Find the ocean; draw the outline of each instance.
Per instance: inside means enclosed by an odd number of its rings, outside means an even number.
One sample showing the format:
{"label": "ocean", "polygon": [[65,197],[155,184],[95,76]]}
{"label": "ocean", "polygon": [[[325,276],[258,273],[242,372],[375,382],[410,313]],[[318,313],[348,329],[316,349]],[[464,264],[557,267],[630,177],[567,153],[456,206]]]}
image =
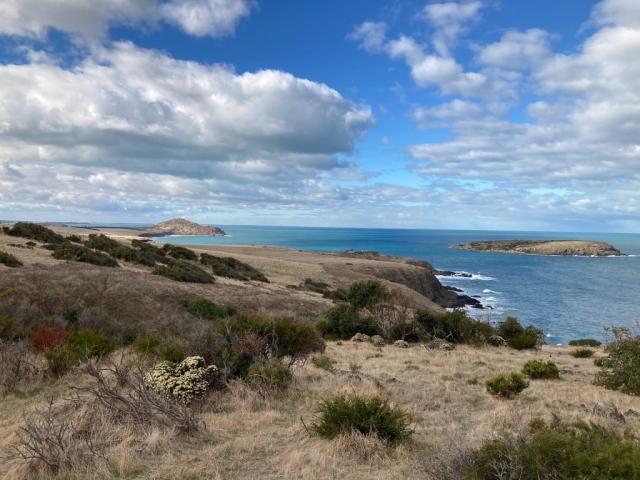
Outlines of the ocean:
{"label": "ocean", "polygon": [[[227,233],[228,237],[165,237],[159,240],[179,244],[245,244],[268,245],[314,251],[372,250],[388,254],[421,259],[429,262],[437,269],[469,273],[473,277],[441,277],[441,283],[463,289],[467,295],[478,296],[483,305],[494,307],[490,310],[469,310],[473,314],[490,315],[492,321],[499,321],[509,315],[518,317],[523,324],[533,324],[545,331],[549,344],[563,344],[578,338],[603,338],[603,327],[614,325],[634,326],[640,312],[640,234],[477,231],[279,227],[217,225]],[[496,239],[581,239],[607,242],[631,256],[598,258],[586,257],[558,257],[452,250],[451,246],[468,241]]]}

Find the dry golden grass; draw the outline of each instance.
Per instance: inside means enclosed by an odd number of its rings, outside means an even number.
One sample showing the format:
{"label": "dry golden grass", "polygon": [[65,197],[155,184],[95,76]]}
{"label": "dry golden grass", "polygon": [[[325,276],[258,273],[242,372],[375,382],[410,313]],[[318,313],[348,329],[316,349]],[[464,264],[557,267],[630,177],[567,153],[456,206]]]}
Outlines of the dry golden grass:
{"label": "dry golden grass", "polygon": [[[289,391],[273,398],[263,398],[240,382],[232,384],[227,391],[215,392],[195,408],[207,427],[205,432],[192,436],[172,437],[172,432],[155,429],[142,430],[119,425],[111,433],[114,443],[107,449],[105,458],[79,471],[65,472],[64,478],[101,479],[116,476],[155,479],[189,478],[196,479],[238,479],[429,478],[426,470],[429,463],[439,453],[451,454],[451,445],[472,446],[503,431],[516,431],[536,416],[550,420],[553,414],[568,422],[579,419],[601,423],[612,422],[591,414],[591,409],[597,401],[613,402],[622,412],[640,411],[640,399],[590,385],[596,368],[590,359],[577,360],[570,356],[568,347],[544,346],[541,351],[516,352],[508,349],[459,347],[451,353],[424,350],[420,345],[405,349],[388,346],[381,349],[365,344],[330,342],[325,354],[337,361],[335,374],[316,368],[309,362],[296,370],[294,384]],[[313,420],[319,399],[342,391],[381,395],[413,413],[416,419],[414,441],[392,451],[376,439],[360,435],[352,435],[331,441],[310,436],[303,426]],[[497,373],[518,370],[531,358],[552,359],[563,372],[560,380],[535,380],[515,401],[498,400],[486,394],[484,381]],[[44,404],[48,395],[64,396],[69,393],[67,385],[89,381],[75,374],[61,382],[44,384],[27,394],[10,395],[3,399],[0,411],[0,446],[5,450],[15,444],[16,439],[12,434],[22,423],[16,412],[29,411]],[[31,478],[33,472],[15,459],[5,464],[3,479]],[[640,419],[628,415],[625,424],[608,423],[615,428],[627,428],[636,434],[640,434]],[[350,372],[352,362],[360,365],[359,372]]]}

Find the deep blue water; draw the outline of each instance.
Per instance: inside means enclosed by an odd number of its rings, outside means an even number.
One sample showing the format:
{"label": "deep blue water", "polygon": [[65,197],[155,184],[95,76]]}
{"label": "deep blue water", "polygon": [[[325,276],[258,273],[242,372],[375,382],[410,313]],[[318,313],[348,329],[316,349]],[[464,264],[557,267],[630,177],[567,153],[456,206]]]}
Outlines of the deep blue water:
{"label": "deep blue water", "polygon": [[[467,231],[445,230],[412,230],[238,226],[220,226],[228,233],[228,237],[165,237],[159,240],[183,244],[246,244],[269,245],[316,251],[372,250],[389,254],[422,259],[432,263],[437,269],[471,273],[472,279],[445,277],[440,282],[462,288],[468,295],[480,295],[483,304],[494,306],[491,319],[498,321],[508,315],[515,315],[525,324],[533,323],[547,332],[549,343],[565,343],[571,339],[589,337],[601,339],[604,325],[633,325],[640,312],[640,234]],[[451,245],[470,241],[490,239],[583,239],[608,242],[623,252],[635,256],[598,258],[584,257],[556,257],[450,250]]]}
{"label": "deep blue water", "polygon": [[[480,295],[483,304],[495,307],[491,312],[491,319],[498,321],[508,315],[515,315],[525,324],[533,323],[547,333],[549,343],[565,343],[570,339],[587,337],[602,338],[604,325],[633,325],[640,312],[640,234],[607,234],[433,230],[408,230],[282,227],[220,226],[228,233],[228,237],[174,237],[161,239],[172,243],[191,244],[261,244],[315,251],[372,250],[384,253],[427,260],[437,268],[473,274],[473,278],[448,277],[440,278],[443,284],[462,288],[468,295]],[[554,257],[466,251],[449,249],[452,245],[473,240],[516,239],[584,239],[608,242],[625,253],[638,256],[597,258],[585,257]]]}

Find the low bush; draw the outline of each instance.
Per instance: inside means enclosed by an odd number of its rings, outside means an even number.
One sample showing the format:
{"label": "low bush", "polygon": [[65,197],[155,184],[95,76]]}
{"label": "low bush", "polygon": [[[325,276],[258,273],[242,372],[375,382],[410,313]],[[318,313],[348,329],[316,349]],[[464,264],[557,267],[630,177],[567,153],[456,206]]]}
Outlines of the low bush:
{"label": "low bush", "polygon": [[198,261],[198,254],[192,250],[185,248],[185,247],[168,244],[164,244],[163,249],[166,254],[178,260],[183,260]]}
{"label": "low bush", "polygon": [[113,257],[128,262],[152,267],[156,265],[156,261],[152,255],[142,251],[140,251],[124,245],[120,245],[109,251],[109,254]]}
{"label": "low bush", "polygon": [[310,278],[306,278],[303,283],[301,283],[300,287],[306,290],[322,294],[328,293],[329,289],[329,285],[323,282],[314,280]]}
{"label": "low bush", "polygon": [[166,266],[157,265],[152,273],[158,275],[163,276],[172,280],[181,282],[211,284],[215,282],[214,277],[200,268],[196,266],[180,260],[170,259]]}
{"label": "low bush", "polygon": [[586,348],[581,348],[573,350],[569,354],[575,358],[590,358],[593,356],[594,352],[593,350]]}
{"label": "low bush", "polygon": [[156,262],[161,263],[167,263],[166,251],[161,248],[156,246],[152,244],[147,241],[133,239],[131,243],[132,247],[137,249],[151,256]]}
{"label": "low bush", "polygon": [[33,333],[33,347],[36,352],[43,353],[58,347],[64,344],[68,341],[69,336],[66,328],[62,327],[43,324],[36,328]]}
{"label": "low bush", "polygon": [[195,298],[197,299],[190,300],[185,303],[186,309],[193,315],[198,318],[215,321],[229,316],[234,313],[234,309],[231,307],[225,307],[205,298]]}
{"label": "low bush", "polygon": [[71,327],[69,330],[68,341],[68,345],[78,352],[79,357],[85,358],[94,357],[98,358],[106,356],[115,350],[117,345],[113,339],[109,338],[105,331],[79,327]]}
{"label": "low bush", "polygon": [[6,234],[11,236],[24,238],[52,244],[63,243],[65,240],[63,236],[56,233],[50,229],[38,224],[27,222],[18,222],[11,227],[3,227],[3,229]]}
{"label": "low bush", "polygon": [[462,310],[455,310],[441,314],[428,311],[419,311],[416,316],[416,320],[422,327],[426,333],[436,338],[442,338],[454,343],[461,343],[488,342],[490,338],[495,335],[495,330],[489,323],[471,318]]}
{"label": "low bush", "polygon": [[77,243],[83,243],[81,237],[77,235],[73,234],[66,237],[66,240],[70,242]]}
{"label": "low bush", "polygon": [[593,361],[594,365],[600,367],[604,367],[606,363],[607,359],[607,357],[597,357],[593,359]]}
{"label": "low bush", "polygon": [[358,310],[368,308],[380,302],[387,292],[387,290],[381,282],[377,280],[369,280],[365,281],[361,281],[351,284],[347,294],[347,299],[353,308],[358,309]]}
{"label": "low bush", "polygon": [[108,252],[121,245],[118,241],[114,240],[107,236],[103,234],[90,234],[87,241],[84,242],[84,245],[88,248],[101,251]]}
{"label": "low bush", "polygon": [[412,415],[403,409],[391,407],[389,401],[376,396],[365,397],[354,394],[342,394],[332,399],[324,399],[320,402],[316,419],[309,427],[310,431],[324,438],[332,439],[339,435],[346,435],[356,432],[366,435],[375,436],[393,446],[410,439],[414,431],[411,427]]}
{"label": "low bush", "polygon": [[529,383],[521,373],[513,372],[509,374],[502,373],[486,381],[486,391],[492,395],[510,399],[514,398],[525,389],[529,387]]}
{"label": "low bush", "polygon": [[525,480],[554,479],[637,479],[640,472],[640,444],[637,438],[618,434],[615,430],[593,424],[580,422],[570,426],[561,424],[546,426],[543,422],[528,434],[515,437],[502,437],[486,443],[472,452],[467,462],[463,462],[455,478],[463,478],[480,480],[509,478]]}
{"label": "low bush", "polygon": [[137,337],[132,344],[133,349],[139,356],[154,357],[173,363],[178,363],[184,360],[187,355],[187,349],[186,342],[179,335],[168,332],[164,332],[158,335],[146,334]]}
{"label": "low bush", "polygon": [[524,333],[515,336],[507,339],[507,345],[511,348],[518,350],[532,349],[536,348],[538,343],[537,339],[533,336]]}
{"label": "low bush", "polygon": [[[528,343],[524,340],[524,336],[533,337],[537,344],[545,344],[545,337],[542,330],[532,325],[525,327],[522,326],[516,317],[508,316],[503,322],[499,323],[497,330],[497,334],[507,340],[518,337],[522,340],[515,343],[521,343],[525,344]],[[524,347],[527,348],[534,348],[532,347]]]}
{"label": "low bush", "polygon": [[158,364],[152,368],[145,374],[144,379],[147,386],[153,391],[157,393],[166,395],[172,399],[183,404],[188,405],[195,397],[202,396],[207,390],[213,378],[217,371],[217,367],[213,365],[206,366],[203,357],[187,357],[177,365],[165,361]]}
{"label": "low bush", "polygon": [[576,340],[573,340],[569,341],[568,345],[573,346],[595,347],[599,347],[603,344],[599,341],[594,339],[580,339]]}
{"label": "low bush", "polygon": [[5,266],[15,268],[24,266],[23,265],[23,263],[18,260],[15,256],[9,253],[2,251],[0,251],[0,264],[4,264]]}
{"label": "low bush", "polygon": [[285,390],[291,383],[293,378],[291,371],[284,366],[279,359],[273,357],[270,361],[254,363],[249,367],[245,381],[250,386],[256,389],[264,394],[277,392]]}
{"label": "low bush", "polygon": [[532,379],[559,379],[559,370],[556,364],[551,361],[544,362],[540,360],[530,360],[523,365],[522,373]]}
{"label": "low bush", "polygon": [[373,318],[369,316],[361,315],[359,311],[348,304],[340,303],[331,308],[327,313],[324,320],[318,323],[317,327],[327,338],[349,339],[357,333],[363,333],[372,336],[380,333],[379,329]]}
{"label": "low bush", "polygon": [[314,366],[318,368],[332,373],[335,371],[335,367],[336,361],[329,357],[325,355],[315,355],[311,357],[311,361]]}
{"label": "low bush", "polygon": [[602,370],[596,374],[594,383],[611,390],[617,390],[627,394],[636,395],[640,395],[640,336],[635,336],[627,335],[625,336],[617,336],[616,341],[607,346],[608,356],[603,358],[602,363]]}
{"label": "low bush", "polygon": [[49,373],[56,377],[61,377],[68,373],[73,368],[80,364],[81,357],[79,352],[67,343],[49,351],[45,352],[45,357],[47,365],[47,369]]}
{"label": "low bush", "polygon": [[245,281],[253,280],[268,283],[270,282],[263,273],[251,266],[232,257],[219,257],[204,253],[200,254],[200,263],[211,266],[214,275]]}
{"label": "low bush", "polygon": [[113,267],[117,267],[118,263],[116,260],[109,256],[100,252],[96,252],[84,246],[72,244],[68,242],[47,245],[53,252],[52,254],[53,258],[60,260],[68,260],[88,263],[99,266]]}

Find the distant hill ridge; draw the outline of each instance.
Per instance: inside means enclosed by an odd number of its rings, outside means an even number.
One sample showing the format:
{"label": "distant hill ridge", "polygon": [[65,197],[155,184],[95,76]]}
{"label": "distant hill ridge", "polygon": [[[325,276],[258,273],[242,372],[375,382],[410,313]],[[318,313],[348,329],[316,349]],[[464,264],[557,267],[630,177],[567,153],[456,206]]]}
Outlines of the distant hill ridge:
{"label": "distant hill ridge", "polygon": [[155,237],[173,235],[217,236],[226,236],[226,233],[221,229],[215,226],[201,225],[183,218],[177,218],[162,222],[143,230],[145,231],[140,236],[149,237]]}
{"label": "distant hill ridge", "polygon": [[490,252],[515,253],[560,256],[627,256],[608,243],[582,240],[490,240],[488,241],[476,241],[457,245],[452,247],[453,249],[483,251]]}

